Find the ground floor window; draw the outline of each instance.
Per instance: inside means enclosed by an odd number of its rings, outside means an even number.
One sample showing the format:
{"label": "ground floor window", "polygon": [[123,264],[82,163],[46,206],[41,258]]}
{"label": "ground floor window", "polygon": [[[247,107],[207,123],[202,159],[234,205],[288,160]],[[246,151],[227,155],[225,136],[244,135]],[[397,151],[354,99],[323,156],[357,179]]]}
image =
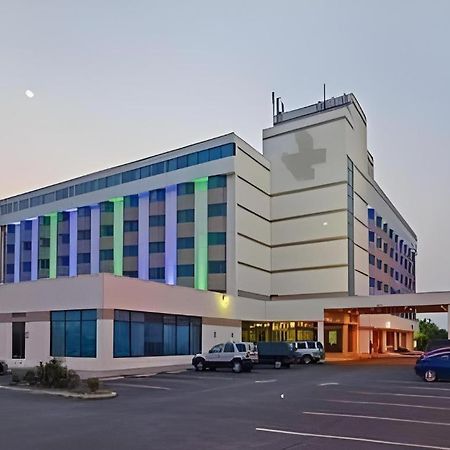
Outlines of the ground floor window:
{"label": "ground floor window", "polygon": [[201,351],[201,318],[185,316],[120,310],[115,310],[114,321],[114,357],[133,357],[179,355],[188,355],[197,353]]}
{"label": "ground floor window", "polygon": [[25,322],[12,322],[12,359],[25,359]]}
{"label": "ground floor window", "polygon": [[247,342],[270,341],[289,341],[312,340],[317,340],[317,322],[292,321],[286,322],[242,322],[242,339]]}
{"label": "ground floor window", "polygon": [[79,310],[57,311],[51,312],[51,355],[55,357],[63,356],[68,357],[96,357],[97,323],[97,310],[93,309],[87,310]]}

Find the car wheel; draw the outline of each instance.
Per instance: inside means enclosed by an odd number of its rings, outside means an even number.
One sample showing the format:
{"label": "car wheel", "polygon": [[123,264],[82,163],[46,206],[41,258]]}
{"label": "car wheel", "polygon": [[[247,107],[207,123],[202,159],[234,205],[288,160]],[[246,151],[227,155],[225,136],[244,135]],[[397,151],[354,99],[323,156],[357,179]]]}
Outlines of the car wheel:
{"label": "car wheel", "polygon": [[427,370],[424,375],[424,380],[428,382],[433,382],[437,380],[437,376],[435,371],[431,370]]}
{"label": "car wheel", "polygon": [[275,360],[274,368],[276,369],[280,369],[282,365],[282,362],[278,360],[276,362]]}
{"label": "car wheel", "polygon": [[233,361],[232,370],[234,373],[238,373],[242,372],[242,368],[243,369],[241,361],[237,360],[235,361]]}
{"label": "car wheel", "polygon": [[302,363],[305,364],[310,364],[312,361],[312,359],[310,355],[304,355],[302,359]]}
{"label": "car wheel", "polygon": [[206,370],[205,363],[206,362],[202,359],[198,359],[200,360],[197,360],[194,366],[196,371],[202,371]]}

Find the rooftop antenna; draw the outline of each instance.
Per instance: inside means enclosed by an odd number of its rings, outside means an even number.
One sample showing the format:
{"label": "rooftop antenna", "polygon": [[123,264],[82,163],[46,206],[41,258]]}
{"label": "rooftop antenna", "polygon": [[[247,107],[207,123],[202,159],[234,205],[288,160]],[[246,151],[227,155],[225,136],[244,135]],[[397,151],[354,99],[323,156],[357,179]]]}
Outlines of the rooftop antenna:
{"label": "rooftop antenna", "polygon": [[324,111],[326,108],[326,85],[324,82],[323,87],[323,97],[324,107]]}
{"label": "rooftop antenna", "polygon": [[271,95],[272,99],[272,115],[274,118],[275,114],[275,93],[273,90]]}

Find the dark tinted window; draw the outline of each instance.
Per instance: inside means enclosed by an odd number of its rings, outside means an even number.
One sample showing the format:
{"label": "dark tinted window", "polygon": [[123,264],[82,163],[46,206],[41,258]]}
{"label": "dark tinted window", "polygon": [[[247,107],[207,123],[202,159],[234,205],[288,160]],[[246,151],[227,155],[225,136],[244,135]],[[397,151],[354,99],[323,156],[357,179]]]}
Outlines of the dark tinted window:
{"label": "dark tinted window", "polygon": [[[232,343],[226,343],[225,345],[224,352],[228,352],[233,353],[234,351],[234,347]],[[242,350],[245,351],[245,350],[246,349]]]}

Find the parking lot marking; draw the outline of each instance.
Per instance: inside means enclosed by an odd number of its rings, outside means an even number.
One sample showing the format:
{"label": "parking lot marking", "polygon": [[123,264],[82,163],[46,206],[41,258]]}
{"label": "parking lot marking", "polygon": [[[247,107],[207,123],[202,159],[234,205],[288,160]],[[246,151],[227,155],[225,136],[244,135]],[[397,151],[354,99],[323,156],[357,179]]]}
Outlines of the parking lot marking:
{"label": "parking lot marking", "polygon": [[269,379],[267,380],[256,380],[255,383],[270,383],[278,381],[275,379]]}
{"label": "parking lot marking", "polygon": [[446,396],[431,395],[413,394],[392,393],[390,392],[379,392],[359,391],[352,391],[351,393],[357,394],[372,395],[385,395],[394,396],[407,397],[426,398],[430,398],[449,399],[450,401],[450,397]]}
{"label": "parking lot marking", "polygon": [[328,382],[326,383],[322,383],[318,385],[320,386],[326,386],[339,385],[339,383],[337,382]]}
{"label": "parking lot marking", "polygon": [[342,403],[353,404],[374,405],[389,406],[402,407],[413,408],[426,409],[441,410],[450,411],[450,408],[446,407],[428,406],[421,405],[403,404],[396,403],[378,402],[362,401],[340,400],[336,400],[326,399],[326,401],[331,402]]}
{"label": "parking lot marking", "polygon": [[118,376],[114,377],[110,377],[100,378],[102,381],[114,381],[119,380],[124,378],[124,376]]}
{"label": "parking lot marking", "polygon": [[418,448],[436,450],[450,450],[450,447],[432,446],[420,444],[408,443],[389,441],[377,440],[373,439],[352,437],[348,436],[330,435],[319,434],[299,432],[281,430],[264,428],[256,428],[256,431],[259,431],[275,433],[292,435],[310,437],[320,438],[325,439],[330,439],[350,441],[364,442],[377,444]]}
{"label": "parking lot marking", "polygon": [[168,391],[172,389],[171,388],[158,386],[144,385],[135,384],[127,383],[111,383],[109,385],[131,387],[136,388],[147,389],[166,390]]}
{"label": "parking lot marking", "polygon": [[438,422],[425,421],[408,419],[394,418],[374,416],[370,416],[349,414],[334,413],[318,412],[314,412],[304,411],[303,414],[311,415],[326,416],[340,417],[355,418],[373,420],[377,420],[398,422],[402,422],[422,424],[429,425],[450,426],[450,423]]}

